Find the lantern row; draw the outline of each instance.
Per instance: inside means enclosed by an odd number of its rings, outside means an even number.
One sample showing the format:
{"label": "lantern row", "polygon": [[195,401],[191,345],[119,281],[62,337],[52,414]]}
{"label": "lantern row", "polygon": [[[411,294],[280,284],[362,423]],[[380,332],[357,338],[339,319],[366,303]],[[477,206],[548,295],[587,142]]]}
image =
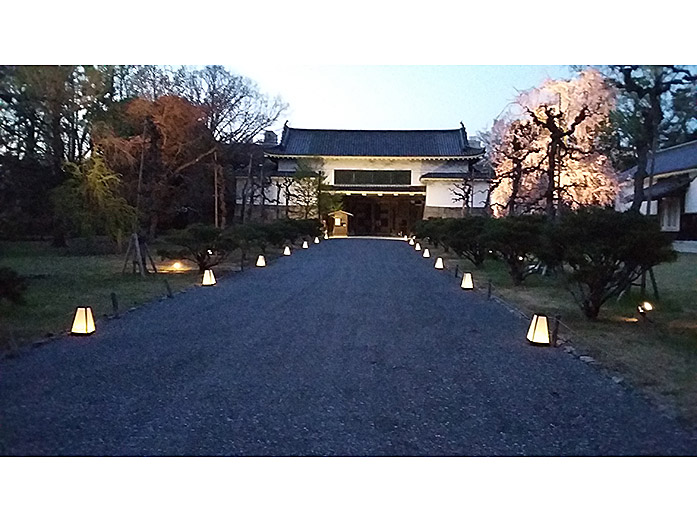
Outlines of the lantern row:
{"label": "lantern row", "polygon": [[[81,306],[76,309],[70,333],[73,335],[89,335],[95,332],[96,328],[92,308],[88,306]],[[210,268],[204,271],[201,285],[206,287],[216,285],[217,281],[213,272]],[[260,254],[257,259],[255,267],[266,267],[265,255]],[[290,246],[286,245],[282,254],[285,256],[291,256],[291,251]],[[306,239],[302,244],[301,249],[309,249],[309,244]],[[321,243],[319,237],[315,237],[312,243],[317,244]],[[325,231],[324,240],[330,239]],[[180,262],[176,262],[175,267],[177,263],[181,266]]]}

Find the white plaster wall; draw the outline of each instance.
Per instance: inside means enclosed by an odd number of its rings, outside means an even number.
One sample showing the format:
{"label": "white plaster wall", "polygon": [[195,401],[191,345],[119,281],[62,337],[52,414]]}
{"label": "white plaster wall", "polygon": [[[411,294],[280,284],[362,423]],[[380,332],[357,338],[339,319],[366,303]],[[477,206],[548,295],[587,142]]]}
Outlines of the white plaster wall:
{"label": "white plaster wall", "polygon": [[697,179],[693,179],[688,188],[685,197],[685,213],[697,213]]}
{"label": "white plaster wall", "polygon": [[[428,181],[427,185],[425,206],[460,208],[463,206],[463,202],[455,199],[456,197],[452,190],[456,187],[457,182],[453,181],[444,180],[442,181]],[[473,208],[484,208],[486,203],[486,199],[488,188],[488,183],[484,181],[474,181],[472,187],[472,202],[470,203]]]}
{"label": "white plaster wall", "polygon": [[[650,214],[653,215],[657,214],[658,210],[658,201],[654,200],[651,203],[651,210]],[[646,214],[647,207],[647,203],[645,200],[641,205],[640,209],[640,213],[645,214]]]}
{"label": "white plaster wall", "polygon": [[450,190],[454,187],[454,183],[447,181],[429,181],[427,184],[425,204],[426,206],[435,207],[453,207],[460,208],[463,206],[463,202],[454,200],[455,196]]}
{"label": "white plaster wall", "polygon": [[[274,182],[269,186],[265,190],[266,199],[272,201],[267,201],[267,205],[276,205],[276,197],[279,189]],[[237,178],[236,199],[238,204],[242,202],[242,195],[246,179]],[[287,205],[287,204],[285,191],[281,185],[280,190],[281,196],[279,205]],[[255,204],[260,204],[261,200],[258,187],[255,191]]]}
{"label": "white plaster wall", "polygon": [[[338,169],[361,170],[411,170],[411,186],[425,185],[419,178],[424,174],[431,172],[462,172],[467,170],[467,162],[463,160],[444,161],[412,159],[368,158],[327,158],[323,159],[322,169],[327,177],[326,183],[334,185],[334,170]],[[297,161],[289,159],[278,159],[278,171],[295,171]]]}
{"label": "white plaster wall", "polygon": [[487,198],[487,194],[489,190],[489,183],[485,181],[474,181],[472,185],[472,204],[471,204],[473,208],[484,208],[486,204]]}

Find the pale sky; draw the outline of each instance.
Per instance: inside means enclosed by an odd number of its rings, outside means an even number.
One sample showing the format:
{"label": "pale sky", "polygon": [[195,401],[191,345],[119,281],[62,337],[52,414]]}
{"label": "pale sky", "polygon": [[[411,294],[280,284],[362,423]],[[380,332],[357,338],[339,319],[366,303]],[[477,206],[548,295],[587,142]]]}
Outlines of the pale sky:
{"label": "pale sky", "polygon": [[252,78],[266,94],[281,96],[291,106],[278,125],[279,130],[287,118],[291,127],[342,129],[443,129],[460,127],[460,120],[464,123],[470,135],[488,129],[493,121],[515,97],[517,92],[531,88],[550,78],[569,78],[574,74],[568,66],[350,66],[294,66],[269,65],[226,65],[232,71]]}

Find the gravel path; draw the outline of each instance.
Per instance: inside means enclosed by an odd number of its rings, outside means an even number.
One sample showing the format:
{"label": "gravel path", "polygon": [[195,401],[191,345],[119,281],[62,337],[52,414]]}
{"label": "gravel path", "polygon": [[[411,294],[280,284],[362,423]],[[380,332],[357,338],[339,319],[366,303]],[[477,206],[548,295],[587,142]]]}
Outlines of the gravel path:
{"label": "gravel path", "polygon": [[331,240],[260,269],[252,269],[220,281],[215,288],[197,288],[172,300],[150,304],[115,321],[102,322],[92,337],[62,339],[0,363],[0,455],[329,455],[352,456],[405,455],[453,456],[466,455],[696,455],[697,441],[673,421],[661,415],[638,395],[594,368],[557,349],[530,347],[524,340],[527,322],[480,294],[461,291],[453,277],[432,268],[433,260],[422,260],[405,242],[361,239]]}

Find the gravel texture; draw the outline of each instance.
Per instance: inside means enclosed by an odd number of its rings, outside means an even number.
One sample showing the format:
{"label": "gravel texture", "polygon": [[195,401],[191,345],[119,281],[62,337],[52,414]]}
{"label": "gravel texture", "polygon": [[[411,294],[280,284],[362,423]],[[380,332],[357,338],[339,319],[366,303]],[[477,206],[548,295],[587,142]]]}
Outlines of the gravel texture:
{"label": "gravel texture", "polygon": [[219,281],[215,288],[201,288],[143,307],[116,320],[98,322],[98,332],[88,338],[64,338],[24,352],[19,358],[0,362],[0,455],[153,455],[340,456],[691,455],[697,452],[696,436],[649,405],[641,395],[615,382],[599,369],[557,349],[533,347],[525,343],[526,321],[482,294],[462,291],[453,275],[433,269],[434,259],[425,260],[402,241],[348,239],[327,241],[262,268],[253,268]]}

